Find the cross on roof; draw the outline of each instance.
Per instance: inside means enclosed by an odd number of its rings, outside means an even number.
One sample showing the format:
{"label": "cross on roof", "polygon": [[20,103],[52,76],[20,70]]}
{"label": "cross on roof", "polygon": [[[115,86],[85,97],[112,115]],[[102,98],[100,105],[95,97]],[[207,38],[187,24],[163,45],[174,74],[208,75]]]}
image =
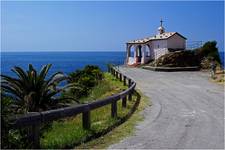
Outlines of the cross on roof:
{"label": "cross on roof", "polygon": [[163,22],[164,22],[161,18],[160,23],[161,27]]}

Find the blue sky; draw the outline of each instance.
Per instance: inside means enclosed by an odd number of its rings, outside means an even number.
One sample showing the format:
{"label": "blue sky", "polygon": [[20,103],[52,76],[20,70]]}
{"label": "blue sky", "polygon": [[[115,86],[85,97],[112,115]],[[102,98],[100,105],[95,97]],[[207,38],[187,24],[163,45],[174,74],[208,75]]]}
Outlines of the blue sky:
{"label": "blue sky", "polygon": [[56,2],[18,2],[2,2],[1,9],[1,51],[75,51],[80,50],[121,51],[125,51],[125,42],[130,40],[144,37],[154,35],[159,25],[159,20],[163,18],[166,31],[177,31],[186,37],[190,41],[201,41],[216,40],[220,51],[224,51],[224,2],[210,2],[206,1],[200,2],[192,2],[194,1],[184,2],[179,1],[171,2],[155,2],[151,1],[147,2],[122,2],[118,1],[110,2],[83,2],[69,1],[65,2],[61,1]]}

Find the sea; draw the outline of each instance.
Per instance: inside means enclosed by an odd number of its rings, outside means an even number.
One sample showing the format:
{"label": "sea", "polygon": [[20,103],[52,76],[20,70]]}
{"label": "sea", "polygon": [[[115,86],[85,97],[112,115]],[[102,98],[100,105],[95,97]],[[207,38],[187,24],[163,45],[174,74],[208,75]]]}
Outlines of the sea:
{"label": "sea", "polygon": [[[52,67],[49,72],[50,75],[56,72],[60,71],[66,74],[68,74],[78,69],[82,69],[84,66],[89,65],[96,65],[100,67],[102,71],[107,71],[107,64],[111,63],[113,64],[120,65],[124,64],[126,53],[122,51],[108,52],[100,52],[90,51],[88,52],[1,52],[1,74],[3,74],[16,77],[15,76],[15,75],[11,70],[14,66],[18,66],[21,67],[26,70],[28,69],[28,64],[32,64],[37,70],[40,70],[42,66],[48,64],[52,64]],[[220,56],[223,63],[224,65],[224,52],[219,52]]]}
{"label": "sea", "polygon": [[49,72],[50,75],[54,73],[59,71],[65,73],[63,74],[68,74],[77,70],[77,69],[81,69],[87,65],[95,65],[99,66],[102,71],[107,71],[107,64],[110,64],[108,63],[119,65],[124,64],[125,57],[126,53],[124,52],[98,52],[93,51],[89,52],[1,52],[1,74],[9,75],[15,77],[15,75],[11,70],[14,66],[18,66],[24,68],[22,69],[28,70],[28,65],[31,64],[38,70],[40,70],[42,66],[48,64],[52,64],[52,66]]}

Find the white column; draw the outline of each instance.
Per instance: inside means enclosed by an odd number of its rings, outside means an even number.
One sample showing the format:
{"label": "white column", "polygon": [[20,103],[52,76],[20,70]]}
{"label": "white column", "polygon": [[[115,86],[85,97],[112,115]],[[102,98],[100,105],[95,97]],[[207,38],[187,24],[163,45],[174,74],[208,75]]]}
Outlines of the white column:
{"label": "white column", "polygon": [[127,43],[126,46],[126,53],[127,51],[126,60],[126,64],[130,63],[127,61],[129,61],[130,53],[130,48],[131,48],[130,44]]}
{"label": "white column", "polygon": [[146,45],[140,45],[142,46],[141,49],[142,56],[141,60],[141,64],[144,64],[146,60]]}
{"label": "white column", "polygon": [[135,63],[136,63],[138,59],[137,58],[138,54],[139,55],[138,49],[138,45],[135,45],[134,52],[134,57]]}

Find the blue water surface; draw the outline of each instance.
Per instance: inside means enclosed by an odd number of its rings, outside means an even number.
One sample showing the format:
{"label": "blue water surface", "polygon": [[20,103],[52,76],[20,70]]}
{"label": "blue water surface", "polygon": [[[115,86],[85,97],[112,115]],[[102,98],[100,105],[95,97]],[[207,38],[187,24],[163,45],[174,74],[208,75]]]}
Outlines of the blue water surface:
{"label": "blue water surface", "polygon": [[107,69],[107,65],[108,63],[119,64],[123,64],[125,59],[125,52],[2,52],[1,55],[1,74],[5,74],[7,75],[14,76],[14,74],[11,70],[11,68],[15,66],[19,66],[27,70],[28,68],[28,64],[33,64],[33,66],[39,70],[43,65],[48,64],[52,64],[52,68],[50,69],[49,73],[52,74],[58,71],[60,71],[66,74],[70,73],[78,69],[82,68],[86,65],[97,65],[104,71],[108,70]]}
{"label": "blue water surface", "polygon": [[[109,63],[118,64],[123,64],[125,59],[125,52],[2,52],[1,55],[1,74],[5,74],[7,75],[14,76],[14,74],[11,70],[11,68],[15,66],[19,66],[27,70],[28,68],[28,64],[33,64],[33,66],[39,70],[43,65],[48,64],[52,64],[52,68],[50,69],[49,73],[52,74],[58,71],[60,71],[66,74],[82,68],[86,65],[97,65],[104,71],[108,70],[106,65]],[[224,66],[224,52],[220,52],[220,55],[223,66]]]}

